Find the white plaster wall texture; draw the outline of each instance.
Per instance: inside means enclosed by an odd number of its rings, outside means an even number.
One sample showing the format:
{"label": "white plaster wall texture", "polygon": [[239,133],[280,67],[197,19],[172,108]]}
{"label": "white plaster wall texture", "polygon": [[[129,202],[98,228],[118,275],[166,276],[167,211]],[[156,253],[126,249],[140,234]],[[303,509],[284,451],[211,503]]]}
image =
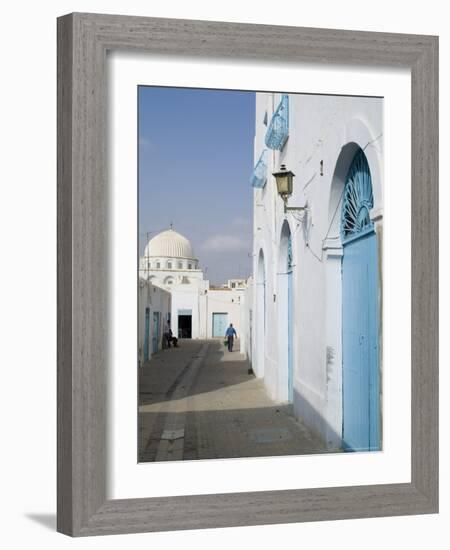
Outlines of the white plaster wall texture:
{"label": "white plaster wall texture", "polygon": [[228,325],[232,323],[240,339],[242,334],[241,312],[244,307],[245,294],[244,290],[214,289],[209,289],[207,296],[207,338],[212,338],[213,320],[213,313],[226,313],[228,317]]}
{"label": "white plaster wall texture", "polygon": [[195,339],[200,337],[200,318],[199,297],[199,293],[197,289],[193,288],[182,289],[182,285],[178,285],[177,287],[171,289],[170,291],[172,295],[172,306],[171,325],[173,334],[178,337],[179,336],[178,327],[178,315],[180,310],[190,310],[192,315],[192,338]]}
{"label": "white plaster wall texture", "polygon": [[[253,300],[254,284],[254,277],[249,277],[246,282],[246,287],[243,293],[243,297],[241,301],[240,321],[241,327],[241,351],[249,361],[253,363],[253,351],[252,347],[253,343],[252,340],[253,336],[252,332],[253,328],[253,321],[255,312]],[[252,365],[254,370],[256,368]]]}
{"label": "white plaster wall texture", "polygon": [[[373,181],[374,207],[371,214],[376,220],[376,228],[381,227],[383,208],[382,195],[383,179],[382,146],[383,98],[370,98],[289,94],[289,137],[281,152],[268,150],[268,179],[265,188],[254,190],[254,273],[258,274],[258,260],[261,249],[265,258],[265,330],[263,366],[260,347],[261,325],[264,321],[261,308],[257,311],[252,328],[254,367],[259,376],[263,372],[266,386],[271,396],[280,401],[287,401],[287,293],[280,249],[281,226],[287,219],[292,237],[294,302],[293,317],[294,412],[325,437],[330,447],[339,444],[342,416],[341,375],[341,310],[340,265],[341,245],[339,235],[341,196],[344,182],[339,180],[339,166],[345,175],[356,145],[363,149],[367,157]],[[280,94],[260,93],[256,100],[255,163],[262,152],[267,127],[264,122],[266,111],[268,124],[281,98]],[[275,180],[271,175],[282,164],[295,173],[294,190],[288,202],[289,206],[307,206],[306,213],[284,214],[282,201],[277,194]],[[340,152],[348,142],[353,142],[348,159]],[[262,301],[255,284],[252,299],[258,305]],[[335,212],[334,223],[330,224]]]}

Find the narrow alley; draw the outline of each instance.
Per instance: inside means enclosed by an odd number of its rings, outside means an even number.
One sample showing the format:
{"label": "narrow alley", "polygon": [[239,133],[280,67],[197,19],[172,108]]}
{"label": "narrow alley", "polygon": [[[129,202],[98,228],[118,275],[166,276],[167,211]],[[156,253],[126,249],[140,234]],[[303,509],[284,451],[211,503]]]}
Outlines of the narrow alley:
{"label": "narrow alley", "polygon": [[140,369],[139,422],[139,462],[156,461],[292,455],[323,453],[326,447],[321,439],[310,432],[291,415],[291,405],[273,402],[268,396],[262,381],[253,375],[250,364],[239,351],[239,340],[234,351],[230,353],[220,340],[183,340],[179,347],[163,350],[153,355],[151,360]]}

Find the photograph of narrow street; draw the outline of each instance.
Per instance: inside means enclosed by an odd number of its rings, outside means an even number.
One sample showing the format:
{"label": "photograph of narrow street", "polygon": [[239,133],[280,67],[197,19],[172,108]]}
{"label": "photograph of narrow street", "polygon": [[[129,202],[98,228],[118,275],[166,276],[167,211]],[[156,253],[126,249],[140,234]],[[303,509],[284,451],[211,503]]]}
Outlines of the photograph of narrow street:
{"label": "photograph of narrow street", "polygon": [[137,289],[138,301],[138,462],[147,462],[382,451],[382,395],[383,149],[383,98],[140,86],[138,90],[139,239]]}

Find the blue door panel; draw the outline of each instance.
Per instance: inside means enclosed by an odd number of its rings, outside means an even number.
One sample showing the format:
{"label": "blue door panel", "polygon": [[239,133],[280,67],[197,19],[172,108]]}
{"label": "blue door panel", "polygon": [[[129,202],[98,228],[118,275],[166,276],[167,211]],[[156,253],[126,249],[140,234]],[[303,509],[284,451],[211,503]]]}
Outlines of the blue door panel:
{"label": "blue door panel", "polygon": [[148,361],[149,359],[149,343],[150,321],[150,312],[149,308],[146,308],[145,313],[145,317],[144,348],[144,361]]}
{"label": "blue door panel", "polygon": [[293,276],[292,271],[287,272],[288,282],[288,332],[287,336],[288,340],[288,398],[289,402],[293,402],[293,341],[292,334],[293,330],[292,321],[292,301],[293,287],[292,289],[293,281],[292,283]]}
{"label": "blue door panel", "polygon": [[379,360],[379,330],[378,326],[379,314],[377,248],[376,235],[372,230],[345,244],[342,265],[342,297],[343,317],[342,326],[343,348],[343,438],[345,447],[354,450],[376,450],[380,448]]}
{"label": "blue door panel", "polygon": [[157,352],[159,347],[160,333],[160,312],[154,312],[153,315],[153,332],[152,345],[153,353]]}
{"label": "blue door panel", "polygon": [[290,231],[289,233],[287,243],[286,273],[287,277],[287,364],[288,386],[288,401],[293,402],[293,315],[292,311],[293,307],[293,261],[292,238]]}
{"label": "blue door panel", "polygon": [[226,330],[228,326],[228,313],[213,313],[213,337],[224,337]]}

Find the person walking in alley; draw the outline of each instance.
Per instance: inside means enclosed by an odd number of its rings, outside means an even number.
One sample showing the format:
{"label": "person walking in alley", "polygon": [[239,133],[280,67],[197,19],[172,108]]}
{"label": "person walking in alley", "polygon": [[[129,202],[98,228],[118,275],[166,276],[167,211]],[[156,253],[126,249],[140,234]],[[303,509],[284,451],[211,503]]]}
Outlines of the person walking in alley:
{"label": "person walking in alley", "polygon": [[164,341],[165,347],[171,348],[172,335],[172,332],[170,326],[170,321],[167,321],[164,327],[164,333],[163,331]]}
{"label": "person walking in alley", "polygon": [[237,337],[237,334],[234,328],[232,323],[229,324],[231,325],[227,328],[225,336],[227,338],[228,342],[228,351],[232,352],[233,346],[234,337],[238,338]]}

